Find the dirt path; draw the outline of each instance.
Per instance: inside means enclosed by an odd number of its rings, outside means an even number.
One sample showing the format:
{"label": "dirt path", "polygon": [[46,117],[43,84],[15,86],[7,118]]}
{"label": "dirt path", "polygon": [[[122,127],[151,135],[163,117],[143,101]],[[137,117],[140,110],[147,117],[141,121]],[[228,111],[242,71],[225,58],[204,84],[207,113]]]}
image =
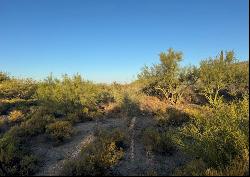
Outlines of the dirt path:
{"label": "dirt path", "polygon": [[146,175],[149,170],[151,169],[152,163],[154,160],[152,155],[147,153],[144,148],[141,138],[142,133],[145,127],[146,128],[149,124],[150,126],[151,119],[144,117],[146,118],[133,117],[131,120],[129,128],[129,132],[130,146],[124,158],[115,168],[115,174],[118,174],[124,176],[142,175]]}
{"label": "dirt path", "polygon": [[126,152],[125,156],[117,165],[112,168],[113,175],[129,176],[133,176],[158,175],[170,175],[173,170],[177,167],[185,163],[185,157],[182,153],[178,152],[174,153],[172,156],[168,156],[158,155],[151,152],[146,152],[142,140],[142,134],[144,129],[154,124],[153,118],[148,117],[134,117],[126,119],[119,118],[111,119],[107,119],[96,121],[81,123],[74,127],[76,134],[70,139],[72,141],[66,142],[62,145],[56,147],[51,144],[47,144],[45,137],[39,137],[32,143],[33,145],[32,149],[41,159],[44,163],[40,169],[36,176],[57,176],[65,161],[77,157],[82,147],[83,147],[94,141],[95,137],[94,134],[94,130],[97,128],[109,129],[116,128],[124,128],[127,124],[128,131],[129,147]]}
{"label": "dirt path", "polygon": [[74,127],[75,134],[70,141],[63,144],[59,146],[54,146],[51,144],[46,143],[46,139],[42,136],[38,138],[32,142],[33,146],[31,147],[34,153],[38,155],[44,163],[40,169],[36,176],[53,176],[58,175],[58,173],[62,167],[65,161],[69,159],[76,158],[80,152],[81,148],[85,146],[94,141],[95,137],[94,136],[94,131],[97,127],[99,128],[110,129],[119,127],[123,125],[125,120],[116,118],[114,119],[110,119],[80,123]]}
{"label": "dirt path", "polygon": [[182,153],[178,152],[178,151],[171,156],[161,155],[152,153],[154,152],[147,152],[144,147],[142,140],[142,136],[144,129],[154,124],[153,118],[148,117],[132,117],[129,128],[130,146],[124,158],[114,169],[114,174],[125,176],[137,176],[160,175],[170,175],[173,170],[178,166],[182,165],[186,161],[186,157]]}

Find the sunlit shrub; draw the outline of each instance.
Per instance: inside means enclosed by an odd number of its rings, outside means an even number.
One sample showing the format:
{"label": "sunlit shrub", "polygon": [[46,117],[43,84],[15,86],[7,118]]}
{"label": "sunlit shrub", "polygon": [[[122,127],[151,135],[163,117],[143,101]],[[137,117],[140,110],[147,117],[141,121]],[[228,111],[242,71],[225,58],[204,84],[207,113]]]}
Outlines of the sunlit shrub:
{"label": "sunlit shrub", "polygon": [[193,160],[187,163],[187,164],[176,169],[174,171],[172,175],[175,176],[204,176],[207,168],[207,165],[200,159],[195,159],[197,160]]}
{"label": "sunlit shrub", "polygon": [[9,115],[9,121],[14,122],[16,122],[21,121],[21,120],[24,116],[22,112],[17,110],[13,110],[15,111],[11,111]]}
{"label": "sunlit shrub", "polygon": [[[62,80],[54,79],[50,76],[47,80],[39,84],[37,91],[37,97],[39,101],[40,99],[41,104],[49,110],[51,114],[53,114],[57,117],[70,117],[75,113],[79,114],[80,120],[85,119],[97,117],[101,115],[103,110],[103,105],[114,101],[114,97],[112,95],[106,88],[106,86],[95,84],[91,82],[83,80],[81,76],[77,75],[70,77],[64,74]],[[72,117],[75,121],[75,116]]]}
{"label": "sunlit shrub", "polygon": [[242,156],[243,152],[248,151],[249,147],[249,121],[248,98],[246,98],[242,101],[238,102],[234,102],[228,105],[224,105],[218,109],[210,109],[209,114],[197,114],[193,119],[189,125],[187,125],[181,129],[181,133],[179,137],[183,137],[182,142],[180,145],[188,152],[192,154],[197,157],[201,158],[208,166],[216,169],[225,167],[230,165],[232,159],[236,158],[238,156]]}
{"label": "sunlit shrub", "polygon": [[8,80],[0,83],[0,98],[8,99],[17,98],[24,99],[28,99],[32,98],[35,93],[36,89],[36,85],[34,82],[34,81],[26,79],[27,80],[23,80],[11,79],[13,80]]}
{"label": "sunlit shrub", "polygon": [[165,112],[165,111],[167,107],[168,106],[166,102],[160,100],[156,97],[148,96],[142,96],[144,97],[140,97],[139,96],[138,101],[140,105],[140,109],[144,112],[149,113],[156,114],[160,112]]}

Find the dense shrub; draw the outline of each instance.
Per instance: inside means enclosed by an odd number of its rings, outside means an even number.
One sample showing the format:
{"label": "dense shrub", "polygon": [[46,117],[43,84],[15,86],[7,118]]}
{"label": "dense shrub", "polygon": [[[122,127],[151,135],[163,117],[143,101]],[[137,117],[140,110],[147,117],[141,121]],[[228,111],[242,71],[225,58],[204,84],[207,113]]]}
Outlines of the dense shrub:
{"label": "dense shrub", "polygon": [[14,98],[16,99],[8,99],[0,100],[0,114],[6,115],[10,113],[13,110],[19,110],[23,112],[23,113],[28,112],[29,112],[30,108],[33,106],[37,105],[37,100],[33,99],[26,100],[24,99]]}
{"label": "dense shrub", "polygon": [[88,81],[83,80],[79,75],[74,76],[71,78],[65,74],[61,80],[55,79],[51,76],[43,82],[39,84],[37,91],[37,97],[39,101],[40,99],[41,104],[45,107],[53,114],[57,117],[64,117],[68,115],[72,116],[72,113],[78,113],[79,119],[86,118],[100,116],[101,112],[100,107],[104,104],[114,101],[113,97],[110,93],[106,91],[105,86],[94,84]]}
{"label": "dense shrub", "polygon": [[96,103],[101,106],[102,105],[114,102],[115,101],[114,96],[110,93],[105,91],[100,93],[96,96]]}
{"label": "dense shrub", "polygon": [[156,129],[154,128],[147,128],[143,133],[143,142],[145,146],[146,150],[152,151],[157,153],[164,154],[172,155],[175,150],[176,150],[176,146],[174,141],[172,137],[171,136],[171,132],[168,131],[160,132]]}
{"label": "dense shrub", "polygon": [[181,133],[180,137],[183,137],[181,145],[186,151],[192,154],[197,157],[201,158],[208,166],[216,169],[220,168],[224,168],[231,164],[232,159],[242,155],[245,151],[249,152],[249,107],[248,109],[249,100],[246,96],[243,101],[235,102],[228,105],[223,105],[222,107],[215,109],[205,110],[209,113],[204,114],[200,113],[195,116],[189,125],[187,125],[181,129]]}
{"label": "dense shrub", "polygon": [[31,115],[30,114],[30,118],[26,121],[24,122],[20,125],[24,130],[26,134],[26,136],[30,137],[45,133],[46,129],[46,126],[50,123],[51,123],[55,121],[55,119],[54,117],[50,115],[46,115],[46,114],[39,110],[37,111]]}
{"label": "dense shrub", "polygon": [[142,70],[142,71],[138,76],[139,80],[145,84],[143,91],[148,94],[155,96],[159,96],[168,100],[172,103],[177,103],[181,97],[182,93],[182,86],[178,77],[180,68],[179,64],[182,59],[182,53],[180,52],[176,52],[172,49],[170,48],[167,53],[162,52],[160,55],[160,63],[155,65],[150,68],[146,66]]}
{"label": "dense shrub", "polygon": [[[243,94],[248,92],[249,82],[249,66],[247,62],[239,62],[235,57],[233,51],[226,52],[226,56],[224,56],[223,50],[220,55],[214,58],[215,59],[211,58],[206,60],[202,60],[200,66],[200,72],[199,87],[201,91],[205,96],[209,102],[212,106],[216,107],[221,105],[223,100],[223,96],[225,97],[231,96],[236,96],[239,94]],[[223,91],[226,93],[224,95],[220,93]]]}
{"label": "dense shrub", "polygon": [[186,123],[190,121],[190,118],[188,114],[178,109],[173,107],[168,107],[170,108],[167,108],[163,115],[160,116],[162,117],[158,117],[158,125],[162,126],[163,127],[167,127],[171,126],[174,127],[178,127],[182,126]]}
{"label": "dense shrub", "polygon": [[20,80],[14,79],[10,79],[12,80],[7,80],[0,83],[0,99],[11,99],[15,98],[24,99],[30,99],[35,93],[36,89],[36,85],[34,82],[34,81],[28,79],[24,80],[18,79]]}
{"label": "dense shrub", "polygon": [[67,121],[59,121],[52,123],[48,125],[47,124],[46,131],[47,133],[50,137],[58,142],[61,142],[65,140],[66,139],[70,138],[73,132],[73,129],[71,123]]}
{"label": "dense shrub", "polygon": [[20,127],[13,127],[10,131],[5,134],[3,138],[0,139],[0,175],[30,175],[34,173],[37,169],[37,161],[36,157],[31,154],[30,153],[28,148],[26,144],[28,140],[25,136],[25,131]]}

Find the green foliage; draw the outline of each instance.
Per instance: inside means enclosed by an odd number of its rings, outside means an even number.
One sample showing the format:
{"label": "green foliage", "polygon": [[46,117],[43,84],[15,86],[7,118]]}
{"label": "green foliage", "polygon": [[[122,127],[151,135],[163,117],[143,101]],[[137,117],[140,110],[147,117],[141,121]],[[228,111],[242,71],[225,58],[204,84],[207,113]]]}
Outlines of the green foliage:
{"label": "green foliage", "polygon": [[15,98],[24,99],[31,99],[34,94],[36,90],[36,85],[33,80],[28,79],[24,80],[19,79],[10,79],[12,80],[7,80],[0,82],[0,99],[11,99]]}
{"label": "green foliage", "polygon": [[210,109],[210,111],[204,114],[201,113],[196,115],[190,123],[181,129],[180,137],[183,137],[180,144],[183,149],[197,157],[201,158],[209,167],[218,168],[223,168],[230,164],[232,159],[238,156],[241,156],[245,151],[249,151],[249,100],[246,96],[243,101],[235,102],[231,103],[228,105],[224,104],[220,107],[216,109]]}
{"label": "green foliage", "polygon": [[55,118],[53,116],[49,115],[47,115],[45,111],[43,109],[39,109],[34,112],[34,113],[29,116],[28,120],[24,122],[20,125],[23,129],[27,137],[30,137],[45,133],[46,129],[46,126],[50,123],[54,122],[55,120]]}
{"label": "green foliage", "polygon": [[159,132],[154,128],[147,128],[143,133],[143,142],[145,146],[146,150],[152,151],[157,153],[164,154],[172,155],[175,150],[176,150],[176,146],[170,131]]}
{"label": "green foliage", "polygon": [[103,92],[99,93],[96,97],[96,101],[97,105],[102,105],[114,102],[115,101],[114,97],[111,93],[107,92]]}
{"label": "green foliage", "polygon": [[0,83],[4,81],[10,80],[10,78],[8,74],[0,71]]}
{"label": "green foliage", "polygon": [[50,137],[58,142],[61,142],[65,140],[66,139],[70,138],[73,133],[73,128],[70,122],[66,121],[59,121],[52,123],[48,125],[47,126],[46,131],[47,133]]}
{"label": "green foliage", "polygon": [[130,95],[126,94],[125,93],[123,101],[121,105],[121,109],[125,115],[130,117],[135,116],[136,116],[141,112],[140,109],[140,108],[137,102],[130,97]]}
{"label": "green foliage", "polygon": [[80,75],[76,75],[71,78],[64,74],[62,80],[55,79],[51,76],[46,80],[40,84],[37,90],[37,98],[41,101],[42,105],[46,107],[50,112],[56,116],[65,116],[69,115],[73,113],[77,113],[79,117],[94,117],[100,115],[99,108],[104,104],[115,101],[113,97],[106,89],[106,88],[100,85],[94,84],[88,81],[83,80]]}
{"label": "green foliage", "polygon": [[225,168],[219,169],[209,168],[207,164],[202,160],[200,159],[196,159],[189,162],[183,166],[179,167],[180,168],[175,169],[172,175],[175,176],[249,176],[249,155],[247,151],[242,157],[239,157],[239,156],[232,160],[231,164]]}
{"label": "green foliage", "polygon": [[31,154],[28,143],[29,143],[30,138],[37,135],[45,132],[46,125],[54,121],[53,117],[47,114],[47,113],[44,109],[40,108],[35,111],[24,119],[28,119],[17,126],[12,127],[7,133],[6,132],[0,140],[0,175],[29,175],[34,174],[37,169],[38,160],[35,156]]}
{"label": "green foliage", "polygon": [[180,71],[179,63],[182,59],[182,53],[180,52],[176,52],[172,49],[170,48],[167,53],[161,53],[160,55],[160,59],[161,63],[154,66],[150,68],[146,66],[138,76],[139,80],[140,80],[146,85],[144,89],[145,92],[149,94],[159,95],[170,101],[172,103],[177,103],[180,98],[182,94],[181,89],[182,91],[182,87],[180,86],[179,75],[179,69]]}
{"label": "green foliage", "polygon": [[82,150],[79,157],[75,160],[70,160],[66,162],[61,172],[61,175],[78,176],[85,176],[89,175],[92,176],[107,175],[111,175],[110,170],[109,170],[112,166],[116,165],[123,156],[124,154],[124,150],[120,145],[122,144],[120,143],[124,141],[124,135],[122,132],[115,130],[117,131],[105,132],[99,132],[97,138],[94,142],[83,149]]}
{"label": "green foliage", "polygon": [[159,118],[158,119],[158,125],[160,125],[162,127],[167,127],[171,126],[174,127],[178,127],[182,126],[186,123],[189,122],[190,118],[188,114],[182,111],[172,107],[168,108],[167,107],[166,113],[165,111],[164,115]]}
{"label": "green foliage", "polygon": [[230,52],[226,52],[226,58],[223,52],[218,56],[213,59],[211,58],[207,60],[203,60],[200,65],[200,82],[199,86],[202,92],[212,106],[217,107],[221,105],[223,101],[220,95],[220,91],[224,90],[228,90],[229,94],[236,95],[238,90],[246,94],[249,83],[249,66],[240,62],[236,60],[233,51],[228,51]]}
{"label": "green foliage", "polygon": [[34,156],[30,154],[28,149],[25,145],[26,142],[27,144],[27,139],[25,138],[23,129],[19,127],[13,127],[10,131],[5,134],[3,138],[0,139],[0,175],[29,175],[33,174],[36,170],[37,160]]}

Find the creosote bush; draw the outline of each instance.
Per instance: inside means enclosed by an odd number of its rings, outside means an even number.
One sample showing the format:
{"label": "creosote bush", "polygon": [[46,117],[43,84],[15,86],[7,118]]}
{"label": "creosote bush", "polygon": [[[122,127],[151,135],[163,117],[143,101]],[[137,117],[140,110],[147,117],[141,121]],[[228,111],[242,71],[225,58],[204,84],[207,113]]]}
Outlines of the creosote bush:
{"label": "creosote bush", "polygon": [[70,122],[66,121],[57,121],[55,122],[50,124],[46,126],[46,132],[50,137],[58,142],[61,142],[65,140],[66,139],[70,138],[73,133],[73,128]]}

